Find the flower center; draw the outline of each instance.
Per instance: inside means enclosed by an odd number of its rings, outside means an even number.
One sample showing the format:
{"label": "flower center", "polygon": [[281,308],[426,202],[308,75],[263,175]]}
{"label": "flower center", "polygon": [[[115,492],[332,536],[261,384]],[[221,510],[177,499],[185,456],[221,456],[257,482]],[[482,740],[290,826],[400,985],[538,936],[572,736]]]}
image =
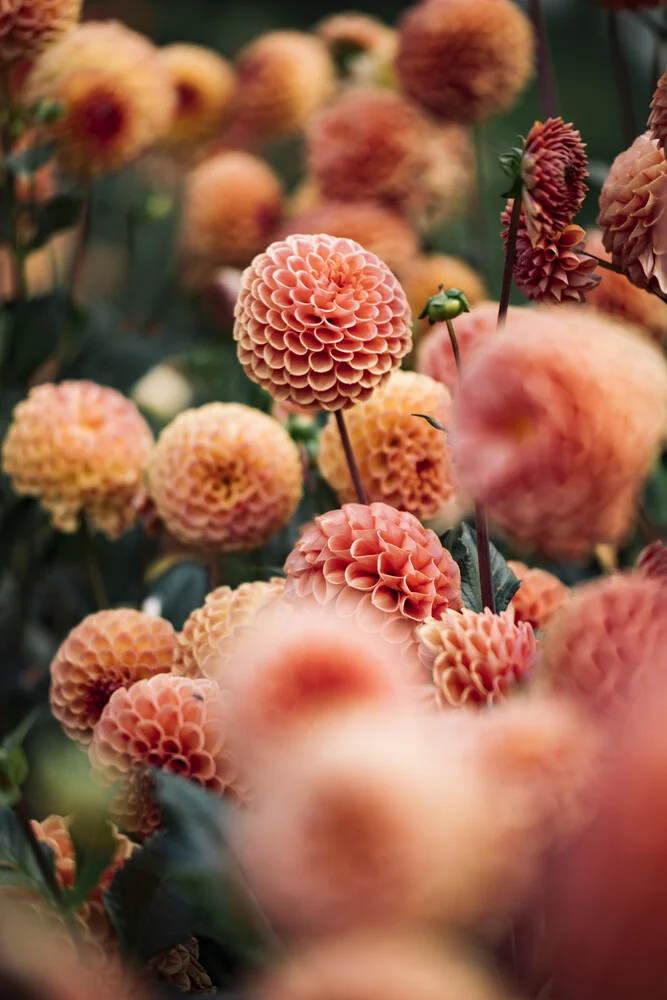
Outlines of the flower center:
{"label": "flower center", "polygon": [[201,96],[199,90],[192,84],[186,81],[182,81],[177,84],[176,89],[179,115],[186,116],[197,111],[201,103]]}
{"label": "flower center", "polygon": [[99,90],[89,93],[79,109],[79,117],[83,130],[103,144],[111,143],[121,132],[125,124],[126,114],[124,108],[115,96],[105,91]]}

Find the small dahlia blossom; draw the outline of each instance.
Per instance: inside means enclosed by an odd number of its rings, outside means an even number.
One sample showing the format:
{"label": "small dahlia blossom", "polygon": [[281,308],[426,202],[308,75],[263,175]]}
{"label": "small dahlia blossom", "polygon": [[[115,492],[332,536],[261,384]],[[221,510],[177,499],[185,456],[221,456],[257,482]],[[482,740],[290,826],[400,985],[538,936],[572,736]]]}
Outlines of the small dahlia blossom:
{"label": "small dahlia blossom", "polygon": [[182,43],[167,46],[159,50],[160,61],[166,68],[176,93],[176,104],[170,129],[166,137],[168,142],[177,145],[201,142],[216,136],[231,115],[236,87],[235,75],[229,63],[214,51],[195,45]]}
{"label": "small dahlia blossom", "polygon": [[[439,254],[423,254],[418,256],[413,255],[411,260],[399,270],[399,278],[406,294],[417,329],[424,334],[429,330],[428,319],[418,320],[417,317],[421,314],[428,299],[437,294],[441,284],[445,290],[455,288],[464,292],[472,307],[488,298],[483,278],[464,261],[456,257]],[[456,328],[458,334],[459,318]]]}
{"label": "small dahlia blossom", "polygon": [[532,245],[536,245],[540,239],[563,231],[568,227],[581,208],[588,188],[585,182],[588,176],[585,146],[578,131],[558,117],[548,119],[544,122],[536,121],[526,139],[521,165],[523,185],[523,201],[526,229]]}
{"label": "small dahlia blossom", "polygon": [[521,562],[511,561],[507,563],[520,581],[520,586],[510,604],[516,622],[527,622],[536,630],[544,629],[549,623],[554,615],[569,598],[570,590],[554,574],[538,568],[530,568]]}
{"label": "small dahlia blossom", "polygon": [[[417,349],[417,371],[443,383],[453,394],[458,384],[458,374],[447,324],[443,323],[437,324],[420,339]],[[486,302],[475,307],[468,313],[461,314],[453,323],[459,348],[462,366],[465,369],[476,351],[486,343],[487,339],[496,334],[498,323],[498,303]],[[507,315],[512,317],[517,310],[511,306]]]}
{"label": "small dahlia blossom", "polygon": [[667,228],[665,224],[665,206],[667,202],[667,164],[664,153],[656,139],[646,132],[637,138],[630,148],[616,157],[602,188],[598,224],[603,231],[604,247],[611,253],[613,263],[620,266],[631,282],[641,288],[656,288],[667,294]]}
{"label": "small dahlia blossom", "polygon": [[173,535],[182,543],[218,552],[238,552],[251,551],[261,546],[290,521],[299,503],[302,487],[302,467],[298,449],[284,428],[271,417],[242,404],[211,403],[202,407],[185,411],[163,430],[152,453],[147,471],[147,486],[158,516]]}
{"label": "small dahlia blossom", "polygon": [[[370,502],[380,501],[398,509],[408,511],[421,520],[432,518],[449,507],[455,520],[457,504],[450,455],[446,434],[415,414],[426,414],[446,427],[448,421],[451,399],[446,387],[424,375],[399,370],[367,401],[352,408],[346,418],[346,426],[362,482]],[[331,415],[319,439],[318,465],[323,477],[335,491],[341,503],[353,503],[357,497],[335,420]]]}
{"label": "small dahlia blossom", "polygon": [[242,584],[235,589],[223,585],[209,593],[203,606],[194,610],[186,621],[178,638],[178,654],[173,667],[173,672],[179,675],[194,677],[207,676],[217,680],[217,667],[212,664],[220,657],[221,644],[232,637],[236,629],[250,623],[258,609],[267,602],[281,596],[284,590],[285,580],[279,576],[268,580]]}
{"label": "small dahlia blossom", "polygon": [[134,404],[115,390],[87,381],[65,381],[57,385],[43,384],[31,389],[27,397],[17,405],[2,447],[2,469],[11,478],[13,490],[20,495],[38,497],[56,529],[75,533],[83,516],[96,528],[113,540],[131,527],[137,518],[136,503],[143,492],[143,475],[153,443],[151,431]]}
{"label": "small dahlia blossom", "polygon": [[5,0],[0,6],[0,61],[6,64],[34,58],[72,29],[79,19],[83,0]]}
{"label": "small dahlia blossom", "polygon": [[643,549],[638,558],[636,564],[636,570],[647,577],[667,581],[667,547],[662,541],[657,540]]}
{"label": "small dahlia blossom", "polygon": [[70,738],[83,745],[90,742],[94,727],[113,692],[120,687],[127,688],[137,681],[158,673],[166,673],[171,670],[177,648],[176,632],[168,621],[128,608],[99,611],[87,617],[71,631],[58,650],[50,668],[51,678],[50,700],[52,712]]}
{"label": "small dahlia blossom", "polygon": [[238,343],[238,355],[247,375],[279,401],[286,400],[311,409],[339,410],[367,400],[375,388],[385,383],[411,346],[410,310],[402,288],[385,263],[354,241],[325,235],[312,236],[302,235],[274,243],[246,270],[237,304],[234,336]]}
{"label": "small dahlia blossom", "polygon": [[396,67],[401,85],[408,96],[438,118],[466,123],[478,121],[507,110],[526,88],[534,69],[534,39],[530,21],[517,4],[509,0],[423,0],[407,10],[399,25],[399,45]]}
{"label": "small dahlia blossom", "polygon": [[232,793],[237,774],[237,765],[226,747],[230,719],[229,700],[213,681],[164,674],[137,682],[129,689],[121,688],[114,692],[95,728],[89,750],[90,761],[97,781],[104,786],[118,785],[111,808],[112,818],[122,827],[141,836],[147,836],[160,826],[159,810],[152,796],[149,768],[157,768],[186,777],[217,794]]}
{"label": "small dahlia blossom", "polygon": [[462,488],[485,504],[494,523],[524,545],[557,556],[580,558],[601,541],[617,542],[630,528],[638,497],[664,435],[667,418],[667,367],[655,347],[635,332],[593,314],[561,306],[550,309],[518,310],[511,315],[502,334],[487,341],[466,366],[452,406],[449,438]]}

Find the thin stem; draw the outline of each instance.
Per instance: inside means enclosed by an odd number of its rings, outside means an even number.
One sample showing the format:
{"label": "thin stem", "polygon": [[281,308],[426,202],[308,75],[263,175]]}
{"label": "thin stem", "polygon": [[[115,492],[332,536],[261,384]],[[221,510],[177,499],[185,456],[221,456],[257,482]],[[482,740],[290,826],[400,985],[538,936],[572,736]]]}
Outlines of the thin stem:
{"label": "thin stem", "polygon": [[80,221],[69,273],[68,288],[70,297],[74,299],[79,297],[81,288],[87,248],[91,231],[92,215],[92,199],[90,187],[84,194]]}
{"label": "thin stem", "polygon": [[620,113],[623,141],[627,147],[631,146],[638,134],[636,119],[634,110],[630,74],[620,38],[618,14],[610,9],[607,13],[607,22],[610,42],[612,61],[612,66],[615,78]]}
{"label": "thin stem", "polygon": [[366,505],[368,501],[361,479],[352,448],[342,410],[336,410],[335,415],[346,459],[352,480],[358,499],[359,503]]}
{"label": "thin stem", "polygon": [[544,11],[540,0],[530,0],[530,7],[531,15],[537,40],[538,60],[539,88],[542,119],[552,118],[558,116],[558,105],[557,90]]}
{"label": "thin stem", "polygon": [[447,318],[446,323],[454,356],[457,371],[460,376],[461,370],[461,363],[460,352],[457,338],[454,329],[453,322]]}
{"label": "thin stem", "polygon": [[[597,261],[599,267],[624,276],[628,281],[630,280],[622,268],[585,250],[578,250],[583,254]],[[653,286],[642,289],[645,291],[656,296],[663,301],[667,303],[667,295]]]}
{"label": "thin stem", "polygon": [[495,614],[495,597],[491,567],[490,544],[488,521],[484,505],[478,501],[475,506],[476,534],[481,593],[483,608],[487,608]]}
{"label": "thin stem", "polygon": [[[25,252],[22,245],[20,207],[16,189],[16,178],[13,168],[5,162],[4,182],[8,188],[8,209],[10,228],[10,240],[14,266],[14,297],[21,302],[27,298],[27,282],[25,268]],[[14,111],[11,74],[11,66],[7,65],[2,68],[2,93],[4,104],[2,111],[2,126],[1,135],[3,157],[9,157],[15,144],[12,126]]]}
{"label": "thin stem", "polygon": [[505,324],[510,298],[516,254],[516,247],[522,204],[520,195],[514,197],[510,224],[508,232],[506,252],[498,317],[498,329],[502,328]]}
{"label": "thin stem", "polygon": [[85,565],[95,598],[98,610],[103,610],[109,608],[109,603],[104,582],[98,560],[93,538],[84,515],[81,520],[81,535]]}

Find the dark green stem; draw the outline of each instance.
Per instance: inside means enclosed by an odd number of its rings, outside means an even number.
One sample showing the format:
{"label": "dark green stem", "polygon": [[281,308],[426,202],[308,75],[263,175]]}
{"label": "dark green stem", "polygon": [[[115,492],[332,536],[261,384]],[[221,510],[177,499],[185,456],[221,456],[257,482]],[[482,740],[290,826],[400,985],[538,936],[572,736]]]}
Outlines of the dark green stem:
{"label": "dark green stem", "polygon": [[513,277],[513,271],[515,262],[517,238],[521,213],[522,204],[521,193],[514,195],[512,211],[508,232],[504,267],[503,278],[498,317],[498,330],[504,326],[509,306]]}
{"label": "dark green stem", "polygon": [[339,431],[343,448],[351,477],[357,496],[359,504],[368,504],[368,500],[361,479],[352,448],[344,417],[342,410],[336,410],[335,416]]}
{"label": "dark green stem", "polygon": [[84,516],[82,516],[80,533],[82,540],[84,559],[88,576],[94,595],[98,611],[109,608],[109,603],[105,585],[99,564],[92,534]]}
{"label": "dark green stem", "polygon": [[92,193],[89,187],[84,194],[80,220],[68,280],[68,290],[70,298],[77,299],[80,294],[86,255],[92,224]]}
{"label": "dark green stem", "polygon": [[460,352],[457,338],[454,329],[453,322],[447,318],[446,323],[457,370],[460,376],[461,370],[461,365]]}
{"label": "dark green stem", "polygon": [[[16,191],[16,178],[13,168],[5,161],[3,183],[7,185],[11,249],[14,263],[14,297],[21,302],[27,298],[27,282],[25,268],[25,252],[22,242],[20,229],[21,211]],[[4,106],[1,110],[2,118],[1,138],[2,142],[2,153],[5,158],[11,154],[14,146],[14,137],[12,127],[14,111],[10,65],[6,65],[1,69],[3,102]]]}

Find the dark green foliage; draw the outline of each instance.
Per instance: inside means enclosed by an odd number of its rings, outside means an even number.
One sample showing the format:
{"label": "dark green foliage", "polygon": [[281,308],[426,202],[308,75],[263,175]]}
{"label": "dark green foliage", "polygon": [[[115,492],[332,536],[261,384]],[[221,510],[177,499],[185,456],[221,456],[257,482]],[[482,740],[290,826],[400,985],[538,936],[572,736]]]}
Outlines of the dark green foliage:
{"label": "dark green foliage", "polygon": [[[483,610],[479,574],[475,530],[463,522],[440,538],[443,544],[451,553],[461,570],[461,590],[463,602],[466,607],[478,612]],[[492,543],[491,545],[491,566],[497,614],[506,609],[521,584],[504,557]]]}

